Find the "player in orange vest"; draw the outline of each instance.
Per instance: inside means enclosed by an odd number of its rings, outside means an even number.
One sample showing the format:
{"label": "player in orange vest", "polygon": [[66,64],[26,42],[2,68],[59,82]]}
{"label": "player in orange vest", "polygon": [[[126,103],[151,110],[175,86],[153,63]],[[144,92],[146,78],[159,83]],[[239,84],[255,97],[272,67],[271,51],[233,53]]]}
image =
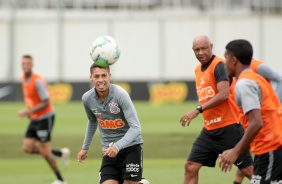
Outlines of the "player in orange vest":
{"label": "player in orange vest", "polygon": [[226,66],[229,76],[236,77],[237,82],[236,82],[234,94],[236,103],[240,107],[241,115],[241,122],[245,128],[245,134],[238,144],[234,148],[224,151],[220,156],[220,166],[223,172],[230,171],[232,166],[239,154],[250,148],[255,156],[254,163],[254,173],[250,183],[258,183],[263,184],[278,183],[282,183],[282,143],[280,111],[281,108],[279,100],[272,87],[268,81],[258,74],[251,70],[250,65],[252,60],[253,52],[252,45],[246,40],[233,40],[227,44],[225,54],[226,61]]}
{"label": "player in orange vest", "polygon": [[[32,72],[33,64],[33,60],[32,56],[28,55],[24,55],[22,58],[22,68],[24,73],[22,76],[22,87],[24,100],[27,107],[27,109],[23,109],[17,112],[19,117],[30,119],[30,123],[27,129],[23,143],[23,148],[26,153],[35,154],[41,154],[41,156],[45,158],[55,174],[57,178],[52,184],[66,184],[58,168],[54,155],[61,158],[66,169],[69,163],[69,157],[70,151],[68,148],[64,148],[57,150],[51,149],[51,136],[52,128],[54,123],[55,113],[53,106],[50,101],[50,98],[48,90],[48,86],[44,79],[39,75]],[[38,146],[35,142],[39,142]]]}
{"label": "player in orange vest", "polygon": [[[275,71],[269,66],[264,62],[256,59],[252,59],[252,63],[251,61],[250,67],[253,71],[257,73],[263,77],[269,82],[275,82],[274,84],[276,85],[274,89],[275,89],[275,92],[279,99],[282,99],[282,75]],[[244,176],[240,171],[241,170],[237,170],[235,176],[234,180],[234,184],[240,184],[243,182]],[[233,93],[236,81],[236,79],[237,78],[233,77],[230,87],[230,94],[232,95],[232,99],[234,99],[235,101],[234,93]]]}
{"label": "player in orange vest", "polygon": [[[198,183],[199,171],[202,166],[214,167],[219,154],[228,149],[233,147],[241,140],[244,131],[242,126],[239,122],[238,115],[236,109],[236,105],[229,95],[229,82],[223,61],[224,60],[212,54],[213,45],[207,36],[201,35],[194,38],[193,45],[194,54],[200,63],[195,69],[196,79],[196,87],[199,104],[194,110],[188,112],[181,117],[180,122],[182,126],[188,126],[193,119],[201,113],[203,114],[204,122],[204,126],[200,134],[194,143],[189,156],[185,164],[185,173],[184,184],[194,184]],[[253,173],[252,158],[250,153],[247,149],[237,160],[235,164],[249,179]]]}

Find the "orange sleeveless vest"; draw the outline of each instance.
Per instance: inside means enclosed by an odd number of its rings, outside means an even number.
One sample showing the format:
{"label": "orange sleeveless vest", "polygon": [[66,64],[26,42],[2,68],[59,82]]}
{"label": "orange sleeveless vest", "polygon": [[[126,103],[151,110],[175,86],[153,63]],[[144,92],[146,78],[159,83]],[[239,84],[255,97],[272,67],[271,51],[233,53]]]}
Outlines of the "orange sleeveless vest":
{"label": "orange sleeveless vest", "polygon": [[[46,82],[40,75],[33,73],[32,74],[28,83],[25,83],[25,77],[23,74],[22,79],[22,88],[24,100],[26,105],[28,109],[30,109],[42,102],[36,88],[36,86],[35,84],[37,79],[38,79],[42,80],[45,84],[45,85],[48,90],[48,86]],[[36,112],[34,112],[30,114],[30,118],[35,120],[48,113],[52,111],[53,110],[53,106],[50,104],[46,107]]]}
{"label": "orange sleeveless vest", "polygon": [[[240,75],[238,80],[245,78],[255,81],[260,87],[262,92],[261,113],[263,124],[263,126],[252,142],[250,146],[251,151],[256,155],[260,155],[277,149],[282,146],[281,121],[279,113],[280,107],[280,103],[272,87],[263,77],[256,73],[252,71],[243,71]],[[241,121],[246,130],[248,126],[249,120],[247,116],[243,112],[240,107],[241,115]]]}
{"label": "orange sleeveless vest", "polygon": [[[229,98],[225,101],[217,106],[211,109],[206,110],[201,114],[203,114],[204,122],[204,127],[208,130],[212,130],[216,129],[239,122],[238,114],[237,113],[235,109],[236,109],[236,105],[234,101],[233,100],[232,101],[230,95]],[[198,98],[199,104],[203,104],[210,100],[210,99],[218,93],[216,80],[214,76],[214,70],[216,66],[219,62],[223,62],[223,59],[219,58],[220,57],[215,57],[212,62],[206,70],[206,71],[202,72],[201,69],[201,64],[200,64],[195,68],[196,80],[196,87]]]}
{"label": "orange sleeveless vest", "polygon": [[259,60],[253,59],[250,65],[250,67],[253,71],[257,73],[257,70],[260,64],[263,64],[264,62]]}
{"label": "orange sleeveless vest", "polygon": [[[252,70],[253,71],[257,73],[257,70],[260,64],[263,64],[264,62],[259,60],[253,59],[250,65],[250,67]],[[234,92],[236,81],[237,79],[234,77],[233,76],[232,82],[230,86],[230,93],[231,97],[235,102],[235,97]]]}

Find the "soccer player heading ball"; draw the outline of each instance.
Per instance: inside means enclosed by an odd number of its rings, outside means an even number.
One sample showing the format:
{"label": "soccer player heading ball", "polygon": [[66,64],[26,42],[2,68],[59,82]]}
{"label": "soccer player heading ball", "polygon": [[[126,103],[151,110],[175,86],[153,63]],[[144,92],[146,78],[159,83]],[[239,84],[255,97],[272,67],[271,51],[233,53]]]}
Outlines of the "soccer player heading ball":
{"label": "soccer player heading ball", "polygon": [[110,182],[114,184],[121,184],[126,183],[138,184],[142,177],[143,156],[142,149],[143,141],[141,133],[141,128],[137,113],[129,95],[124,89],[117,85],[110,83],[111,75],[109,66],[103,67],[93,63],[90,68],[90,80],[94,87],[83,95],[82,100],[88,120],[85,138],[81,149],[77,156],[78,162],[83,162],[87,157],[91,142],[98,126],[99,128],[103,154],[102,163],[100,170],[100,183]]}

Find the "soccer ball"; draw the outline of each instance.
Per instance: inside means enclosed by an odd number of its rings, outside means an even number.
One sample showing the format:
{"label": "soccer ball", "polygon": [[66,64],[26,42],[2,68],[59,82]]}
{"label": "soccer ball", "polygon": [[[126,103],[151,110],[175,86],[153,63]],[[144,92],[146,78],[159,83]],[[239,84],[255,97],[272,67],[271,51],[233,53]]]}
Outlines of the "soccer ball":
{"label": "soccer ball", "polygon": [[116,63],[120,56],[120,50],[119,46],[117,42],[113,37],[109,36],[102,36],[97,38],[96,38],[94,42],[92,44],[90,50],[90,55],[92,59],[94,62],[95,63],[100,66],[105,67],[113,64]]}
{"label": "soccer ball", "polygon": [[149,184],[149,181],[143,178],[140,182],[139,180],[139,184]]}

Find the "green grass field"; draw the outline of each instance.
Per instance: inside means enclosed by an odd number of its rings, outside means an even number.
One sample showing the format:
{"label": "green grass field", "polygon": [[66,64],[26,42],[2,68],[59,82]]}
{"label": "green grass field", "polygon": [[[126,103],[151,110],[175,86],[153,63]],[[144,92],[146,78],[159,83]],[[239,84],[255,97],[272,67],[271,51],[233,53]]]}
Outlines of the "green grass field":
{"label": "green grass field", "polygon": [[[184,163],[190,151],[193,142],[199,133],[202,127],[202,119],[200,116],[192,122],[190,126],[183,128],[179,122],[180,117],[187,111],[195,108],[196,102],[190,102],[176,105],[172,104],[168,105],[156,106],[143,102],[134,102],[138,113],[142,128],[144,143],[144,175],[150,182],[150,184],[181,184],[183,180],[184,168]],[[45,184],[49,184],[54,180],[54,176],[46,162],[39,155],[29,155],[22,152],[22,140],[29,120],[19,118],[16,114],[17,110],[23,108],[25,104],[19,103],[2,103],[0,105],[1,118],[0,141],[0,184],[29,184],[34,183]],[[99,134],[96,134],[92,143],[87,160],[82,165],[76,161],[76,155],[80,149],[83,141],[87,120],[81,102],[73,102],[68,104],[62,105],[55,104],[56,112],[56,120],[53,135],[53,140],[52,147],[57,148],[68,146],[72,151],[70,168],[67,171],[63,170],[60,160],[57,161],[68,184],[97,184],[101,157],[101,148],[99,140]],[[222,173],[217,165],[214,169],[205,167],[201,168],[199,184],[224,184],[232,182],[236,168],[234,166],[231,173]],[[243,183],[248,183],[247,178]]]}

